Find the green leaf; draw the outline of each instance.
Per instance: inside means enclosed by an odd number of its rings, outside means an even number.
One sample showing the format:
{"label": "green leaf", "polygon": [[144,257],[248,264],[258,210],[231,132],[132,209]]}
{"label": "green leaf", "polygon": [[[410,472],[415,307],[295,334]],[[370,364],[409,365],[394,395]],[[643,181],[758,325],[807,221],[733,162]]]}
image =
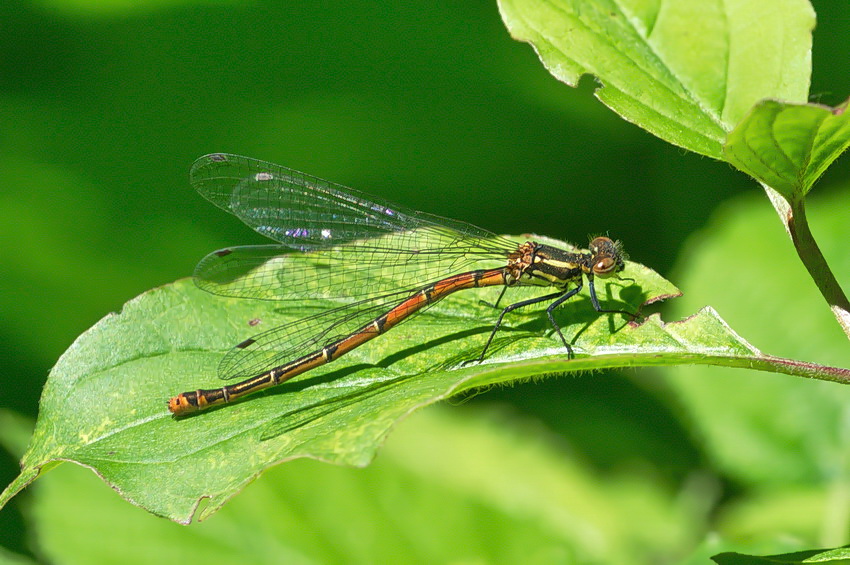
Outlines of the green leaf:
{"label": "green leaf", "polygon": [[719,565],[789,565],[820,564],[846,565],[850,560],[850,551],[847,547],[827,550],[813,550],[777,555],[760,557],[738,553],[724,553],[716,555],[712,559]]}
{"label": "green leaf", "polygon": [[776,190],[790,201],[798,200],[807,194],[815,182],[832,162],[850,145],[850,113],[846,112],[848,102],[834,108],[813,104],[793,104],[772,100],[766,100],[759,103],[729,135],[723,150],[727,160],[736,167]]}
{"label": "green leaf", "polygon": [[630,0],[625,2],[574,0],[499,0],[503,20],[514,38],[531,43],[548,70],[558,79],[575,87],[582,74],[593,74],[603,85],[595,95],[620,115],[670,143],[721,160],[724,138],[757,101],[768,97],[804,103],[808,94],[811,60],[811,34],[815,21],[813,10],[807,0],[736,0],[696,2],[689,0]]}
{"label": "green leaf", "polygon": [[[267,467],[301,456],[356,466],[367,465],[395,422],[414,410],[468,389],[537,376],[612,367],[690,363],[717,363],[833,378],[849,378],[844,373],[762,356],[739,337],[709,308],[679,323],[663,324],[656,314],[641,324],[630,323],[620,314],[599,314],[593,310],[586,295],[568,302],[557,314],[566,336],[574,336],[575,359],[569,359],[540,308],[515,313],[497,337],[484,364],[463,364],[479,354],[496,316],[493,308],[479,301],[497,299],[500,288],[453,294],[414,320],[335,361],[252,398],[182,419],[174,419],[166,409],[165,400],[181,391],[222,386],[214,374],[223,353],[252,334],[340,304],[330,301],[277,303],[269,301],[227,299],[203,293],[185,280],[149,292],[128,303],[121,314],[108,316],[79,338],[57,362],[42,393],[41,410],[20,478],[0,497],[0,505],[52,462],[67,460],[91,467],[127,499],[155,513],[184,523],[190,520],[202,498],[208,500],[199,517],[208,516]],[[672,285],[647,268],[630,262],[620,279],[598,280],[598,292],[604,304],[623,305],[633,311],[640,305],[678,294]],[[539,288],[512,288],[512,300],[540,294]]]}
{"label": "green leaf", "polygon": [[302,459],[269,470],[211,519],[188,528],[154,517],[128,505],[88,472],[70,464],[57,469],[33,487],[30,517],[40,553],[55,563],[121,563],[125,565],[152,563],[394,563],[556,563],[560,562],[649,563],[657,554],[678,554],[691,543],[699,525],[677,495],[651,477],[601,475],[551,441],[551,432],[503,411],[481,413],[480,408],[467,406],[424,410],[398,426],[382,450],[381,457],[366,470],[353,470]]}

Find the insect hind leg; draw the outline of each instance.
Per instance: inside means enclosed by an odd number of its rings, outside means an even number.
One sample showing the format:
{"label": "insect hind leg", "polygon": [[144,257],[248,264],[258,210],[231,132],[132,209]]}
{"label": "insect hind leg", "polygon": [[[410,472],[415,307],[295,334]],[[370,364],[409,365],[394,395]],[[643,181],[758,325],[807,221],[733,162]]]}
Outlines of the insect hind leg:
{"label": "insect hind leg", "polygon": [[[514,310],[526,306],[558,298],[558,300],[554,303],[556,306],[575,294],[577,291],[574,289],[565,294],[558,292],[518,302],[505,307],[500,314],[481,353],[477,358],[464,362],[464,364],[483,361],[485,355],[502,323],[505,315]],[[564,338],[548,309],[546,313],[549,313],[549,317],[561,337],[571,355],[572,351]]]}

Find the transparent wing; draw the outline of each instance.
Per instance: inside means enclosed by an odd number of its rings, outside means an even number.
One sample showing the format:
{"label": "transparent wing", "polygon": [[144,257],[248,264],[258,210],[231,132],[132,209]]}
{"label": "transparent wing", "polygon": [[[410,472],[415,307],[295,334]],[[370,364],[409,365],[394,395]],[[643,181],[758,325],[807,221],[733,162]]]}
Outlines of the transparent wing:
{"label": "transparent wing", "polygon": [[191,167],[190,182],[200,194],[221,208],[233,214],[257,232],[294,249],[303,251],[335,246],[348,242],[367,239],[392,232],[410,231],[427,226],[436,226],[457,232],[468,238],[491,239],[495,237],[492,233],[467,223],[409,210],[343,186],[275,164],[240,156],[218,153],[199,158]]}
{"label": "transparent wing", "polygon": [[356,331],[419,290],[415,289],[396,292],[356,302],[300,319],[291,323],[279,326],[257,335],[230,350],[221,361],[218,371],[220,378],[227,380],[243,380],[260,374],[274,367],[282,365],[327,346]]}
{"label": "transparent wing", "polygon": [[209,292],[228,296],[271,299],[306,297],[374,297],[390,291],[439,279],[465,269],[499,266],[517,244],[467,223],[407,210],[347,188],[274,164],[234,155],[212,154],[199,159],[192,167],[191,182],[202,195],[218,206],[235,215],[259,233],[278,241],[281,245],[235,247],[211,253],[198,264],[194,274],[198,285]]}

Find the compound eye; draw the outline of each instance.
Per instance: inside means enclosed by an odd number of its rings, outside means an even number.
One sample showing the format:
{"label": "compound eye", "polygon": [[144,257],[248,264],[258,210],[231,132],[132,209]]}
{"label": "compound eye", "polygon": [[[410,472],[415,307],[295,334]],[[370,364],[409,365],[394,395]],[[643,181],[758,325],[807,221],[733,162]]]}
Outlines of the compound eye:
{"label": "compound eye", "polygon": [[601,259],[594,264],[593,269],[594,273],[599,275],[604,274],[610,273],[616,266],[616,261],[610,257],[606,257]]}

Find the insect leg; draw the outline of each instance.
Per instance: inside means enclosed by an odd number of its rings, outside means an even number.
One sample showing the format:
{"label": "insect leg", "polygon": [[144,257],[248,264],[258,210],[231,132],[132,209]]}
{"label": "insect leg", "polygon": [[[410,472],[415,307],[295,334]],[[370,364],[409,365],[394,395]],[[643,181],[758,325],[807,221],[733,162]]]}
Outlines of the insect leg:
{"label": "insect leg", "polygon": [[561,295],[556,295],[558,298],[548,306],[546,311],[550,322],[558,334],[568,352],[568,358],[573,359],[573,352],[572,348],[566,340],[561,330],[554,317],[553,312],[555,308],[556,308],[575,295],[581,290],[583,285],[582,281],[579,281],[576,287]]}
{"label": "insect leg", "polygon": [[506,314],[518,308],[553,299],[561,296],[560,292],[550,294],[522,301],[508,306],[504,308],[499,316],[495,325],[481,353],[477,359],[471,360],[468,362],[481,362],[485,356],[486,352],[500,327],[503,319]]}
{"label": "insect leg", "polygon": [[507,285],[504,285],[496,301],[493,303],[488,302],[482,299],[479,300],[479,304],[490,307],[496,309],[498,308],[501,301],[508,287]]}
{"label": "insect leg", "polygon": [[628,311],[612,309],[603,309],[600,305],[596,293],[594,283],[594,279],[592,276],[588,276],[591,301],[594,308],[597,312],[604,313],[618,313],[626,315],[634,319],[638,318],[639,314],[628,312]]}

